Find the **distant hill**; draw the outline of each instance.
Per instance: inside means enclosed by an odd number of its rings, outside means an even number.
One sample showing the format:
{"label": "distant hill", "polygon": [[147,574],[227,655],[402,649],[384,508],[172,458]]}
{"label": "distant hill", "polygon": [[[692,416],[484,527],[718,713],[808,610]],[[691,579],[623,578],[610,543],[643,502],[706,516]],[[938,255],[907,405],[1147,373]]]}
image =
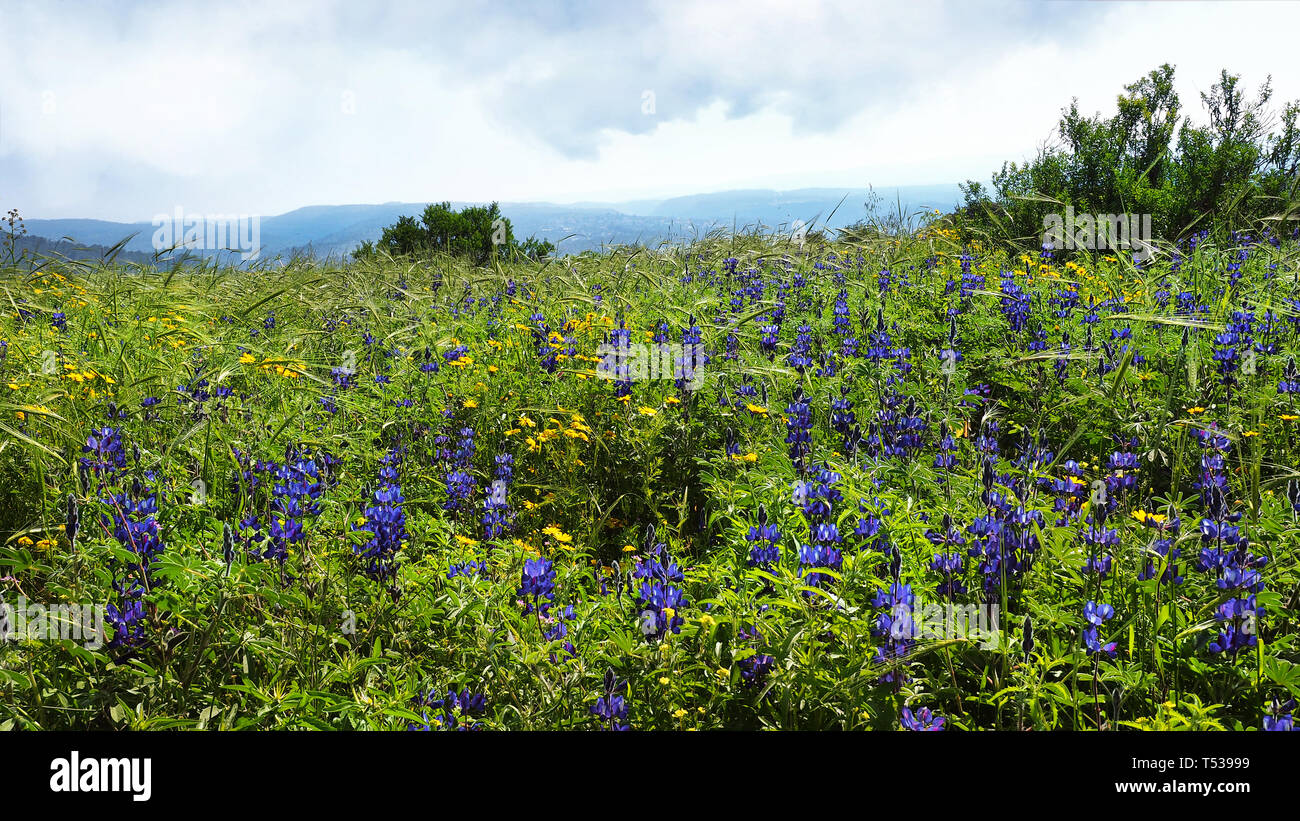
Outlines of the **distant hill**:
{"label": "distant hill", "polygon": [[[29,257],[46,256],[56,256],[72,260],[97,260],[107,258],[113,245],[90,245],[62,240],[51,240],[45,237],[28,235],[16,238],[16,253],[26,253]],[[120,250],[115,256],[115,260],[125,262],[134,262],[146,265],[155,265],[153,253]]]}
{"label": "distant hill", "polygon": [[[841,228],[868,217],[866,206],[870,190],[813,188],[789,191],[741,190],[616,203],[501,203],[501,212],[511,220],[516,237],[534,236],[551,241],[563,253],[578,253],[606,245],[688,240],[716,229],[748,228],[787,229],[800,219],[809,228]],[[287,256],[300,250],[322,257],[345,257],[363,241],[378,239],[383,228],[404,215],[418,216],[428,203],[396,203],[310,206],[260,220],[260,238],[263,257]],[[134,234],[123,251],[153,259],[152,238],[156,227],[150,222],[124,223],[86,219],[26,219],[29,234],[52,241],[67,238],[82,246],[107,248]],[[961,199],[957,184],[876,189],[879,210],[889,214],[901,209],[904,216],[928,209],[951,210]],[[452,202],[455,208],[482,203]]]}
{"label": "distant hill", "polygon": [[[843,189],[811,188],[786,191],[764,190],[740,190],[676,197],[653,204],[645,204],[645,214],[694,219],[735,219],[739,225],[758,222],[774,227],[792,224],[794,220],[803,220],[806,225],[818,224],[833,228],[846,226],[866,217],[864,203],[873,195],[870,189]],[[881,189],[874,191],[880,208],[892,213],[900,203],[905,213],[926,209],[950,210],[960,201],[960,190],[955,184]]]}

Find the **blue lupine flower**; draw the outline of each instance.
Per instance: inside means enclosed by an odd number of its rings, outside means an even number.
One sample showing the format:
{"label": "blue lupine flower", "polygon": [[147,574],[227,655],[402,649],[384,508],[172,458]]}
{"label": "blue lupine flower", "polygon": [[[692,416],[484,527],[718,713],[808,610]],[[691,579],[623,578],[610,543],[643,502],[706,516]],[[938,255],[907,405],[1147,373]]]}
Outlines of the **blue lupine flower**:
{"label": "blue lupine flower", "polygon": [[604,723],[607,730],[616,731],[625,731],[631,728],[626,722],[628,710],[626,698],[627,686],[626,682],[617,680],[612,669],[606,672],[604,680],[604,694],[589,708],[591,713]]}
{"label": "blue lupine flower", "polygon": [[[872,630],[873,635],[884,640],[876,647],[875,662],[882,664],[888,664],[904,658],[912,646],[913,641],[919,633],[919,627],[914,617],[916,610],[916,600],[910,584],[894,581],[885,589],[877,591],[871,606],[884,610],[878,616]],[[899,666],[891,669],[880,676],[880,682],[900,686],[908,677],[905,668]],[[895,578],[898,565],[896,560],[893,567]]]}
{"label": "blue lupine flower", "polygon": [[[426,723],[422,725],[408,724],[408,729],[424,731],[439,730],[472,731],[480,728],[479,724],[470,720],[470,716],[479,715],[486,711],[486,695],[479,693],[472,693],[468,688],[458,692],[450,688],[445,695],[440,696],[434,690],[414,700],[415,707],[421,711]],[[433,710],[437,713],[430,719],[429,710]]]}
{"label": "blue lupine flower", "polygon": [[125,466],[125,453],[121,440],[121,428],[106,427],[99,429],[93,429],[81,451],[92,456],[82,458],[80,462],[83,468],[106,480]]}
{"label": "blue lupine flower", "polygon": [[1179,567],[1176,560],[1181,556],[1181,549],[1174,546],[1174,542],[1181,527],[1181,519],[1177,517],[1159,522],[1153,516],[1145,516],[1142,521],[1145,526],[1156,528],[1158,533],[1149,546],[1149,553],[1143,568],[1138,575],[1138,579],[1144,581],[1154,578],[1158,559],[1164,559],[1167,563],[1161,575],[1160,582],[1181,585],[1185,578],[1179,574]]}
{"label": "blue lupine flower", "polygon": [[752,544],[748,562],[751,567],[757,567],[769,569],[780,560],[778,544],[781,535],[775,523],[768,523],[766,508],[760,504],[759,511],[759,524],[751,527],[745,539]]}
{"label": "blue lupine flower", "polygon": [[462,564],[454,564],[449,567],[446,577],[450,580],[460,576],[471,578],[487,572],[487,566],[485,561],[469,561]]}
{"label": "blue lupine flower", "polygon": [[941,597],[951,599],[966,592],[966,588],[960,577],[964,569],[964,557],[959,553],[941,553],[935,555],[930,566],[931,570],[936,571],[942,576],[942,580],[935,590]]}
{"label": "blue lupine flower", "polygon": [[772,669],[775,663],[774,657],[766,654],[753,654],[742,659],[737,662],[740,669],[743,684],[752,686],[761,682]]}
{"label": "blue lupine flower", "polygon": [[109,603],[105,608],[105,620],[108,626],[113,627],[113,636],[108,645],[115,648],[131,649],[143,645],[147,640],[145,632],[145,616],[142,599],[145,592],[144,587],[138,583],[123,581],[114,581],[114,588],[119,598],[119,603]]}
{"label": "blue lupine flower", "polygon": [[448,473],[446,480],[446,487],[447,499],[443,507],[449,510],[467,510],[475,490],[475,482],[472,476],[463,470],[455,469]]}
{"label": "blue lupine flower", "polygon": [[790,420],[786,422],[787,432],[785,440],[790,446],[789,454],[798,472],[802,472],[804,461],[811,450],[811,432],[812,424],[810,402],[804,395],[801,387],[796,387],[792,402],[785,408]]}
{"label": "blue lupine flower", "polygon": [[1108,656],[1113,657],[1116,653],[1116,642],[1111,642],[1103,645],[1099,637],[1098,628],[1114,616],[1114,608],[1108,604],[1098,604],[1090,599],[1084,606],[1084,616],[1089,626],[1085,628],[1083,634],[1085,647],[1092,656]]}
{"label": "blue lupine flower", "polygon": [[544,557],[526,560],[523,568],[521,586],[516,594],[524,600],[525,613],[532,613],[535,609],[539,610],[541,615],[546,615],[554,598],[555,580],[555,570],[552,562]]}
{"label": "blue lupine flower", "polygon": [[667,632],[678,633],[685,620],[679,613],[688,603],[682,590],[661,580],[642,581],[636,593],[640,612],[642,631],[647,635],[662,639]]}
{"label": "blue lupine flower", "polygon": [[1284,370],[1282,380],[1278,383],[1277,390],[1277,394],[1290,395],[1295,395],[1300,394],[1300,370],[1298,370],[1294,357],[1288,359],[1288,362]]}
{"label": "blue lupine flower", "polygon": [[385,455],[381,461],[380,484],[373,494],[373,503],[365,509],[364,514],[366,520],[364,525],[356,525],[353,529],[370,531],[373,535],[365,544],[354,548],[364,564],[364,573],[382,584],[393,584],[397,573],[397,553],[403,546],[408,536],[406,529],[406,518],[403,506],[405,500],[398,482],[399,452],[395,450]]}
{"label": "blue lupine flower", "polygon": [[1263,730],[1268,731],[1295,731],[1294,711],[1296,707],[1296,701],[1293,697],[1282,703],[1276,697],[1272,702],[1269,713],[1263,719]]}
{"label": "blue lupine flower", "polygon": [[901,714],[901,724],[903,728],[912,731],[943,731],[946,719],[940,716],[934,715],[928,707],[924,707],[914,713],[910,707],[903,707]]}

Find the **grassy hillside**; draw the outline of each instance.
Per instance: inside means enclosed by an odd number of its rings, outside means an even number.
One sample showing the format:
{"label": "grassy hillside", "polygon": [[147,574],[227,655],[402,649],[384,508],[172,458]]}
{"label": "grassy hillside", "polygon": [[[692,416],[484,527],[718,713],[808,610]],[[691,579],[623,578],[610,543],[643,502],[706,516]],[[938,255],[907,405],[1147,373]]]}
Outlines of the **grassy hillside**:
{"label": "grassy hillside", "polygon": [[[339,266],[305,263],[254,273],[211,267],[176,274],[68,261],[0,273],[0,599],[108,605],[105,646],[69,639],[0,642],[0,728],[690,728],[925,729],[1263,728],[1300,692],[1296,628],[1300,615],[1300,374],[1300,288],[1295,237],[1201,235],[1143,265],[1094,253],[1062,259],[961,246],[939,222],[912,236],[801,246],[760,237],[716,238],[670,253],[631,249],[487,270],[448,260]],[[704,345],[699,381],[600,371],[601,344]],[[948,604],[996,616],[998,632],[933,629]]]}

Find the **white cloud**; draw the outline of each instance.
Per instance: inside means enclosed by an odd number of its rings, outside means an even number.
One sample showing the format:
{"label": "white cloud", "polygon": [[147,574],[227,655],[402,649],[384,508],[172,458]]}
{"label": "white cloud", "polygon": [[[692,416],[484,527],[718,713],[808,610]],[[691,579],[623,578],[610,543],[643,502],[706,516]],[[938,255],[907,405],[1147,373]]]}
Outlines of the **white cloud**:
{"label": "white cloud", "polygon": [[[1200,99],[1224,67],[1241,74],[1252,91],[1273,71],[1276,102],[1300,97],[1288,33],[1300,29],[1300,6],[1268,3],[909,3],[813,2],[711,3],[665,0],[617,10],[576,1],[565,8],[398,4],[376,10],[300,3],[187,4],[110,8],[32,3],[7,7],[0,43],[0,204],[37,217],[73,216],[142,220],[180,204],[194,211],[274,214],[307,204],[455,199],[537,200],[621,199],[757,186],[781,187],[919,184],[987,177],[1005,159],[1023,159],[1047,136],[1072,96],[1084,111],[1111,110],[1122,87],[1163,62],[1175,63],[1185,113],[1200,116]],[[642,91],[655,93],[655,114],[642,113]]]}

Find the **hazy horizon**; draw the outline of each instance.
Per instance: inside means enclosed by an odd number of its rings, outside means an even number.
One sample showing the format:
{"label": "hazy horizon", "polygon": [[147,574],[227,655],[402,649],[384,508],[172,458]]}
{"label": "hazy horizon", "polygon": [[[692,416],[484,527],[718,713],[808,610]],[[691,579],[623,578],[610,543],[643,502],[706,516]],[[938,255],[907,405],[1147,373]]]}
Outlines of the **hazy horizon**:
{"label": "hazy horizon", "polygon": [[[392,200],[368,202],[320,202],[304,203],[282,212],[258,214],[263,218],[279,217],[310,208],[360,208],[402,205],[418,206],[430,203],[447,201],[459,204],[474,204],[496,202],[503,206],[566,206],[578,209],[614,208],[639,203],[656,202],[660,203],[693,197],[754,192],[769,192],[782,195],[808,191],[819,191],[841,193],[850,197],[871,188],[878,192],[889,192],[905,189],[930,189],[948,187],[956,189],[959,181],[926,183],[864,186],[803,186],[794,188],[750,187],[688,191],[667,196],[649,196],[610,200],[564,198],[523,200],[429,198],[414,200]],[[57,221],[68,220],[106,222],[118,224],[149,224],[157,214],[120,219],[113,219],[70,214],[49,215],[22,211],[24,221]],[[161,210],[158,214],[169,213]]]}

